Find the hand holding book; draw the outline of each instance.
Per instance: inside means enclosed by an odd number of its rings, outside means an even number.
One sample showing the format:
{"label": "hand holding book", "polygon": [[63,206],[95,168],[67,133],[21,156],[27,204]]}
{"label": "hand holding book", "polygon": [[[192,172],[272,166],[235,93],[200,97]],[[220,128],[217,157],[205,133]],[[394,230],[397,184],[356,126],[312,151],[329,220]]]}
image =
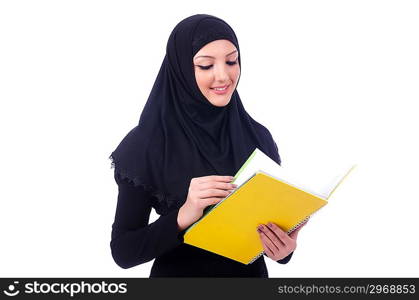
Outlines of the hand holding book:
{"label": "hand holding book", "polygon": [[229,195],[238,186],[230,182],[235,178],[231,176],[225,176],[211,175],[200,177],[192,178],[189,189],[186,201],[179,210],[177,221],[179,230],[183,230],[188,227],[200,218],[202,217],[205,208],[211,205],[215,205]]}
{"label": "hand holding book", "polygon": [[308,221],[303,222],[297,229],[290,233],[289,235],[278,226],[274,223],[262,224],[258,226],[257,230],[259,234],[259,237],[266,255],[273,260],[276,261],[283,259],[293,252],[296,248],[297,244],[296,242],[298,233],[304,225],[305,226]]}
{"label": "hand holding book", "polygon": [[[328,203],[330,197],[338,186],[353,168],[345,169],[339,175],[323,177],[319,169],[314,169],[311,177],[309,171],[295,172],[291,169],[280,166],[263,152],[256,148],[235,175],[233,183],[238,185],[234,192],[226,195],[224,199],[208,204],[200,218],[187,228],[183,238],[186,243],[218,254],[248,265],[258,259],[264,253],[273,259],[285,257],[295,249],[295,240],[300,226],[313,214]],[[262,235],[256,232],[256,227],[261,224],[266,224],[270,222],[275,223],[278,227],[275,232],[266,227],[267,231]],[[224,197],[220,193],[219,197]]]}

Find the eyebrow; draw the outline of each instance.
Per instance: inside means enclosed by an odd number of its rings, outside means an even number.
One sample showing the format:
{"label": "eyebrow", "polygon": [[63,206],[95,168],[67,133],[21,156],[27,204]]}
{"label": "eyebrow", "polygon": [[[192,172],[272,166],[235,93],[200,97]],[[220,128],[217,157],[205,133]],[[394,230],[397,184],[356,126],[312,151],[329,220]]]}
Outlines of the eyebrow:
{"label": "eyebrow", "polygon": [[[203,56],[198,56],[194,58],[196,59],[201,57],[208,58],[215,58],[211,56],[201,55]],[[238,51],[236,50],[235,50],[230,53],[226,55],[226,57]]]}

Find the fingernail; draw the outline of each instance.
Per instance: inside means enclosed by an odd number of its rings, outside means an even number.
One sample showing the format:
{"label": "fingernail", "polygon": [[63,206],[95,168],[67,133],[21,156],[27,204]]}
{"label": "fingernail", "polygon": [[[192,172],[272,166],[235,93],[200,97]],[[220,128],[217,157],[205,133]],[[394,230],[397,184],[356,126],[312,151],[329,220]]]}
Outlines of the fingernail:
{"label": "fingernail", "polygon": [[259,230],[263,231],[264,230],[264,226],[263,225],[259,225],[258,228]]}
{"label": "fingernail", "polygon": [[273,224],[270,222],[269,221],[268,226],[271,228],[273,228]]}

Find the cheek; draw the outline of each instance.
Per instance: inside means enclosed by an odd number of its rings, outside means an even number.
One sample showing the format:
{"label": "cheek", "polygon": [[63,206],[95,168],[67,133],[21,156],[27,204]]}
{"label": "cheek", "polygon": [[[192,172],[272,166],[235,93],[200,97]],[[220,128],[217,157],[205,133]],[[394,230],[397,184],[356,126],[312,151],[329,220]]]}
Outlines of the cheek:
{"label": "cheek", "polygon": [[196,70],[195,75],[196,81],[198,86],[201,90],[209,87],[211,83],[210,76],[207,75],[207,74],[197,71]]}
{"label": "cheek", "polygon": [[235,83],[236,84],[240,75],[240,68],[238,67],[236,68],[235,68],[231,71],[230,76],[230,77]]}

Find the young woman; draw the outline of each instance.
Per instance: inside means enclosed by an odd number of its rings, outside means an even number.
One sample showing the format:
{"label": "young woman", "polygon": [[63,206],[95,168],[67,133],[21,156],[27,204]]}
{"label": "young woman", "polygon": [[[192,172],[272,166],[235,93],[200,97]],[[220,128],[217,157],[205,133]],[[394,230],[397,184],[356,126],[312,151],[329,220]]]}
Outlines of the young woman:
{"label": "young woman", "polygon": [[[225,198],[235,187],[231,182],[233,176],[256,147],[280,164],[280,158],[277,147],[270,133],[264,126],[252,119],[243,106],[236,88],[239,81],[241,64],[239,44],[232,28],[223,20],[209,15],[199,14],[184,19],[173,29],[167,44],[166,54],[157,77],[137,126],[130,131],[111,155],[115,171],[114,176],[119,188],[118,200],[110,245],[115,262],[122,268],[129,268],[155,259],[149,277],[269,277],[263,255],[249,266],[183,243],[183,231],[202,216],[204,208]],[[298,229],[289,236],[273,223],[257,229],[266,256],[282,264],[289,262],[296,245]],[[155,222],[148,224],[152,207],[160,216]]]}

